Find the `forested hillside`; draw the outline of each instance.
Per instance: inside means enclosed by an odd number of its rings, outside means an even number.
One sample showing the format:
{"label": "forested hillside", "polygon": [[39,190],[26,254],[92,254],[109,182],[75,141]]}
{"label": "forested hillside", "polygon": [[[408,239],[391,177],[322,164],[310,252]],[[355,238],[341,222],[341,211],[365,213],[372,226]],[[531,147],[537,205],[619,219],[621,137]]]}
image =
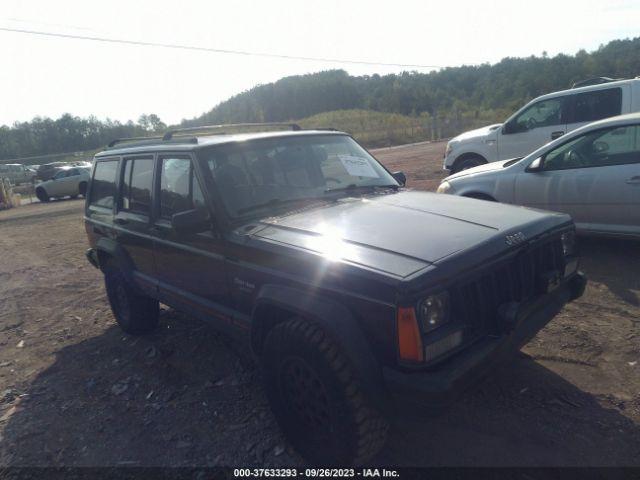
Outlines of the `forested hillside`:
{"label": "forested hillside", "polygon": [[[301,120],[307,126],[335,126],[334,119],[347,124],[361,122],[360,138],[367,134],[367,125],[385,124],[388,131],[383,140],[374,140],[371,144],[399,142],[416,137],[415,127],[422,128],[419,139],[452,135],[458,129],[499,121],[526,101],[543,93],[570,87],[573,82],[596,76],[628,78],[640,75],[640,38],[613,41],[590,53],[581,51],[574,55],[564,55],[521,58],[505,58],[498,64],[449,68],[429,73],[406,72],[398,75],[351,76],[341,69],[285,78],[274,83],[258,86],[224,101],[202,116],[181,122],[185,126],[226,123]],[[122,123],[78,118],[67,114],[56,120],[41,118],[0,128],[0,159],[64,152],[96,149],[115,137],[140,135],[163,129],[164,125],[156,115],[142,116],[137,123]],[[401,115],[408,118],[384,116],[384,121],[370,111]],[[324,112],[334,112],[329,115],[307,118]],[[401,135],[394,134],[399,129],[403,131]]]}
{"label": "forested hillside", "polygon": [[640,75],[640,37],[630,40],[615,40],[591,53],[582,51],[574,55],[559,55],[552,57],[506,58],[494,65],[466,66],[445,69],[428,73],[407,72],[397,75],[351,77],[343,70],[336,70],[284,78],[272,84],[262,85],[237,95],[220,104],[204,115],[182,123],[190,125],[232,122],[279,121],[304,118],[322,112],[344,109],[362,109],[410,115],[429,114],[433,116],[462,112],[485,110],[512,110],[535,96],[552,91],[568,88],[576,81],[596,76],[606,76],[616,78],[628,78]]}

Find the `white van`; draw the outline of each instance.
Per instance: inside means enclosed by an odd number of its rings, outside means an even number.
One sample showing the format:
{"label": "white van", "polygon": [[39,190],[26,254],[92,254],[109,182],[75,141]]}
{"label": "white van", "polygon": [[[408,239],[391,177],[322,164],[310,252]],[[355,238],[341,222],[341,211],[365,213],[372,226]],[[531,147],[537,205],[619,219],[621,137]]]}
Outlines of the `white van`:
{"label": "white van", "polygon": [[522,157],[570,131],[594,121],[627,113],[640,111],[640,76],[634,79],[615,81],[604,78],[594,79],[582,82],[571,89],[547,94],[534,99],[515,113],[504,124],[497,124],[464,133],[450,140],[445,150],[444,168],[454,173],[483,164],[499,160]]}

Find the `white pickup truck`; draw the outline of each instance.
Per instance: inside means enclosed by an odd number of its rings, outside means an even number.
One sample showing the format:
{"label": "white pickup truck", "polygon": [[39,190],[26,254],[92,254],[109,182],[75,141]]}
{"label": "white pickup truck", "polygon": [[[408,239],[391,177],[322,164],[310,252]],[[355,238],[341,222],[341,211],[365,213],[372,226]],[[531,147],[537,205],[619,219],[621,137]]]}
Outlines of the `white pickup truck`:
{"label": "white pickup truck", "polygon": [[449,141],[446,148],[443,168],[454,173],[483,164],[499,160],[522,157],[570,131],[594,121],[627,113],[640,111],[640,78],[626,80],[614,81],[599,78],[598,83],[543,95],[531,101],[515,113],[504,124],[496,124],[463,133]]}

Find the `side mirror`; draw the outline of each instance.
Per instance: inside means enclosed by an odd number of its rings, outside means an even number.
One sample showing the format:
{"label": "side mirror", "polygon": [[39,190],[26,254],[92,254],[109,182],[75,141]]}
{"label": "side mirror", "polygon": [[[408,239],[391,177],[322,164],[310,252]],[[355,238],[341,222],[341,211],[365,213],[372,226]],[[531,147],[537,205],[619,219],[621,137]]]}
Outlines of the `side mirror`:
{"label": "side mirror", "polygon": [[211,227],[210,217],[207,211],[203,209],[193,209],[174,214],[171,218],[171,225],[174,230],[179,233],[200,233],[205,231]]}
{"label": "side mirror", "polygon": [[537,172],[542,171],[543,164],[543,160],[541,156],[532,161],[527,168],[528,173],[529,172]]}
{"label": "side mirror", "polygon": [[512,122],[507,122],[503,125],[502,130],[502,134],[510,134],[514,132],[514,127]]}
{"label": "side mirror", "polygon": [[407,181],[406,176],[403,171],[396,171],[398,172],[393,172],[392,175],[397,182],[402,186],[405,186]]}

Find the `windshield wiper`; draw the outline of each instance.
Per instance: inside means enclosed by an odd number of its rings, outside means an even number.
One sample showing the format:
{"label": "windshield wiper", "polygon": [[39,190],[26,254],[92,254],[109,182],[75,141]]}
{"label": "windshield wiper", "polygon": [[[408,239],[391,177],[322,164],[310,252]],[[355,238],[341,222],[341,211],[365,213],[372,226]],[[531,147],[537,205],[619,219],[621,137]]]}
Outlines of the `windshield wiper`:
{"label": "windshield wiper", "polygon": [[334,188],[325,190],[325,194],[329,193],[340,192],[350,192],[363,189],[370,191],[374,191],[380,189],[385,189],[390,188],[396,190],[400,187],[397,185],[358,185],[353,183],[344,187]]}
{"label": "windshield wiper", "polygon": [[262,203],[246,207],[238,210],[237,213],[242,215],[243,214],[262,209],[270,207],[274,207],[284,205],[290,203],[294,203],[303,201],[316,200],[321,199],[317,197],[302,197],[300,198],[290,198],[286,199],[274,198]]}

